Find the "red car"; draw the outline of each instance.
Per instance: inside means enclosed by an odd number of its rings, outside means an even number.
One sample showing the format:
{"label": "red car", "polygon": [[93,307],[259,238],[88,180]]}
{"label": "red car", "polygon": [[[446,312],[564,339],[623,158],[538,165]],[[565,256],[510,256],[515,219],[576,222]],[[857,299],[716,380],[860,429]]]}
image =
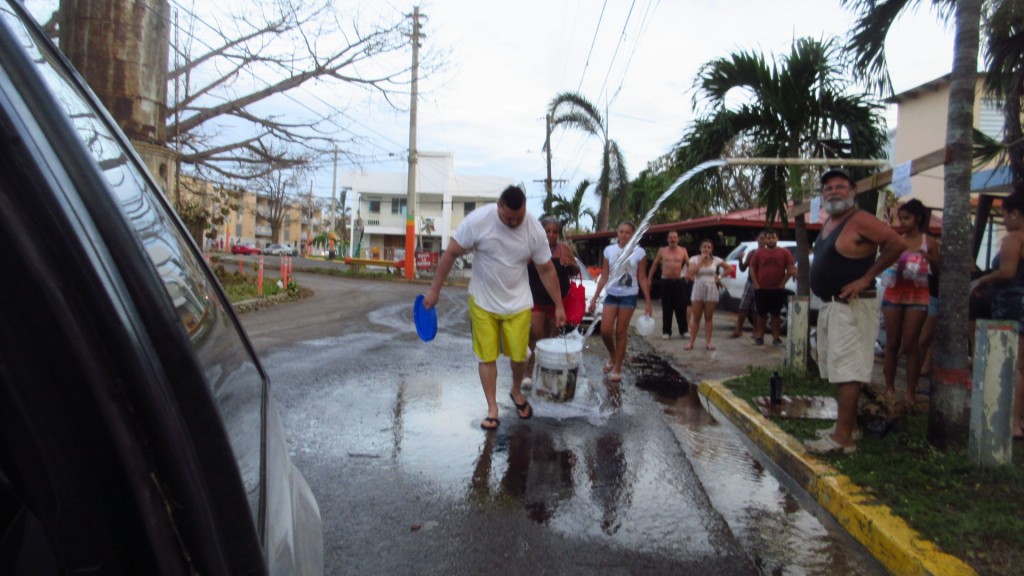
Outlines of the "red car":
{"label": "red car", "polygon": [[254,255],[258,255],[262,254],[261,250],[255,246],[248,244],[240,243],[232,245],[231,250],[231,254]]}

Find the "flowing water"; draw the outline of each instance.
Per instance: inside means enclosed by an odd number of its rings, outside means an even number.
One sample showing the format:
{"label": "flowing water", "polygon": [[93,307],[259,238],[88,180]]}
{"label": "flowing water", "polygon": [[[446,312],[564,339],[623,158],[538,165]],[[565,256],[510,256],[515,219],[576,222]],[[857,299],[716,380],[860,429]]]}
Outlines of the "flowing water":
{"label": "flowing water", "polygon": [[[725,160],[718,159],[703,162],[682,175],[667,188],[654,203],[636,229],[634,234],[624,247],[622,251],[610,267],[609,280],[605,283],[603,291],[618,280],[625,272],[627,263],[649,227],[649,222],[665,200],[672,195],[677,188],[699,173],[712,168],[722,167],[727,164]],[[594,321],[583,336],[589,337],[598,323]]]}

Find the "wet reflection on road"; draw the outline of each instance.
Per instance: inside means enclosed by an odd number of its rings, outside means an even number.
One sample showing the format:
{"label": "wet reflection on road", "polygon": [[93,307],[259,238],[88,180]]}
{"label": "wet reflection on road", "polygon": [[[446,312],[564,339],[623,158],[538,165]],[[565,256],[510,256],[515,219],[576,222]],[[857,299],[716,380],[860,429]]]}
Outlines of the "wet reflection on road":
{"label": "wet reflection on road", "polygon": [[[863,555],[849,553],[859,546],[795,485],[782,486],[777,476],[788,481],[782,473],[774,474],[766,467],[775,465],[757,458],[750,451],[756,451],[730,424],[721,424],[702,402],[695,385],[690,384],[670,366],[662,365],[671,374],[665,381],[672,383],[658,397],[685,454],[692,463],[712,502],[763,573],[788,573],[798,566],[801,572],[810,574],[885,573],[874,561]],[[644,364],[658,367],[660,359],[655,358]],[[724,423],[724,416],[717,416]]]}
{"label": "wet reflection on road", "polygon": [[[441,302],[438,337],[430,343],[419,342],[413,330],[410,305],[404,303],[368,311],[366,326],[350,326],[336,337],[307,341],[263,357],[274,381],[305,384],[277,388],[297,459],[309,466],[341,467],[342,473],[413,478],[423,494],[392,494],[397,507],[420,498],[443,499],[489,519],[485,526],[523,516],[540,530],[568,539],[663,559],[666,566],[694,566],[706,561],[729,573],[877,574],[879,569],[839,532],[817,518],[755,458],[735,431],[714,421],[686,379],[655,358],[635,357],[620,386],[602,377],[603,349],[597,338],[588,339],[574,400],[562,404],[528,394],[536,416],[520,421],[508,396],[510,371],[507,360],[499,361],[499,401],[501,424],[495,433],[478,428],[486,408],[471,350],[464,300],[449,297]],[[371,496],[335,493],[330,485],[318,487],[319,473],[307,473],[323,509],[332,509],[331,500]],[[341,519],[324,516],[325,531]]]}

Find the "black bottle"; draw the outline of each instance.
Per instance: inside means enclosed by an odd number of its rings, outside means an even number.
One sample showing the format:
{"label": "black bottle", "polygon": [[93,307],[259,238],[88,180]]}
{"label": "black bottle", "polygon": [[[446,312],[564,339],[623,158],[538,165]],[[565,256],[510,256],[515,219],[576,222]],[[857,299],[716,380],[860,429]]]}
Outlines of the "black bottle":
{"label": "black bottle", "polygon": [[771,404],[782,404],[782,379],[777,370],[775,371],[770,379],[770,386],[769,395]]}

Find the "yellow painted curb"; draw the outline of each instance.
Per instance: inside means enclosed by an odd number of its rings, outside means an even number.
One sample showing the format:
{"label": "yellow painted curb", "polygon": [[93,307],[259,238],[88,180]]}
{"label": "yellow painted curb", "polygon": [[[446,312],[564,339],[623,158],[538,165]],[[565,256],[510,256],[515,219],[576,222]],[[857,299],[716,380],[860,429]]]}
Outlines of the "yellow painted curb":
{"label": "yellow painted curb", "polygon": [[743,432],[770,458],[800,485],[879,561],[893,574],[904,575],[963,576],[977,573],[960,559],[943,552],[934,544],[921,538],[903,519],[893,514],[888,507],[877,503],[864,490],[833,468],[807,454],[801,443],[759,413],[747,402],[736,397],[719,381],[703,381],[699,388],[699,394],[715,405],[729,420]]}

